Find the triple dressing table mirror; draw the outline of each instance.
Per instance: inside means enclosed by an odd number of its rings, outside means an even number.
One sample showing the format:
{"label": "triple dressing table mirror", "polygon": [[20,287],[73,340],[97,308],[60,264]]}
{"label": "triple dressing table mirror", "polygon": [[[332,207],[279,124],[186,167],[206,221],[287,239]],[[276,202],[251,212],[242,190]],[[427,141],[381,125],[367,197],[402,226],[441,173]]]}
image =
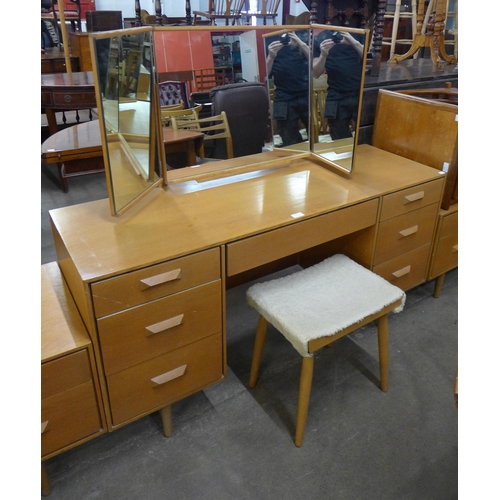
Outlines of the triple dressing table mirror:
{"label": "triple dressing table mirror", "polygon": [[125,212],[155,187],[162,184],[165,178],[165,166],[164,151],[157,111],[154,60],[153,28],[148,27],[92,33],[90,45],[96,91],[96,100],[98,111],[111,214],[117,216]]}
{"label": "triple dressing table mirror", "polygon": [[[242,73],[238,81],[267,81],[270,111],[269,128],[273,130],[274,150],[282,150],[286,154],[310,155],[321,163],[349,173],[353,170],[367,49],[368,30],[318,25],[295,25],[276,27],[255,26],[147,27],[94,33],[90,34],[94,73],[110,205],[112,215],[121,215],[156,187],[167,184],[168,176],[162,137],[159,100],[157,85],[160,64],[179,64],[179,52],[190,52],[190,57],[184,56],[183,61],[192,61],[193,71],[201,64],[195,58],[213,59],[212,45],[220,40],[236,40],[241,49]],[[331,110],[330,96],[336,97],[333,87],[337,79],[328,73],[340,71],[340,65],[348,63],[348,70],[342,74],[341,83],[348,82],[350,115],[347,119],[348,137],[332,138],[329,133],[329,125],[325,110]],[[294,112],[300,127],[295,131],[295,138],[282,138],[289,126],[281,130],[281,119],[289,113],[280,101],[282,94],[276,64],[287,52],[292,55],[297,71],[294,78],[285,77],[288,87],[284,92],[298,96],[301,109]],[[325,45],[329,50],[326,64],[320,67],[316,64]],[[277,55],[274,67],[268,63],[273,49]],[[249,155],[247,165],[251,165],[255,160]],[[341,115],[346,112],[342,104],[339,109]]]}

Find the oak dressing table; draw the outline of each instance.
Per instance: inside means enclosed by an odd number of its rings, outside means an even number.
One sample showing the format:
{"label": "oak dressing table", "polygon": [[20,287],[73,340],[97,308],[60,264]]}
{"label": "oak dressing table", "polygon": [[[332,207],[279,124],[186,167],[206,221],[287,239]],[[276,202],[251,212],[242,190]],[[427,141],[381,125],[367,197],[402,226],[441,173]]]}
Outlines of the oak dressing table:
{"label": "oak dressing table", "polygon": [[168,186],[156,189],[120,218],[110,216],[108,199],[50,211],[59,264],[89,333],[95,352],[108,429],[112,430],[157,410],[168,412],[171,404],[224,378],[226,372],[225,331],[225,289],[232,285],[266,273],[273,269],[298,263],[307,265],[335,252],[342,252],[406,290],[425,281],[445,176],[434,169],[367,145],[358,147],[356,168],[348,178],[314,161],[308,156],[269,153],[240,159],[172,172]]}

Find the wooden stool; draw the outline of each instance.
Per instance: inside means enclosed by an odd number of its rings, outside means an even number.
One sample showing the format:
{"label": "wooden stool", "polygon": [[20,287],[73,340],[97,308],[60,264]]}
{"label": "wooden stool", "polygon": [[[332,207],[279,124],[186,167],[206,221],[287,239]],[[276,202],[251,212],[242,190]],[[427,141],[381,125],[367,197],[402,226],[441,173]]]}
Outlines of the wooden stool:
{"label": "wooden stool", "polygon": [[281,332],[303,358],[300,380],[295,441],[297,447],[301,447],[305,428],[313,373],[314,353],[319,349],[328,345],[374,320],[378,320],[378,334],[381,391],[388,391],[388,313],[392,311],[399,312],[404,307],[405,293],[382,278],[354,262],[344,255],[335,255],[314,266],[285,277],[251,286],[247,292],[248,303],[260,313],[249,382],[250,387],[255,387],[264,346],[268,322]]}

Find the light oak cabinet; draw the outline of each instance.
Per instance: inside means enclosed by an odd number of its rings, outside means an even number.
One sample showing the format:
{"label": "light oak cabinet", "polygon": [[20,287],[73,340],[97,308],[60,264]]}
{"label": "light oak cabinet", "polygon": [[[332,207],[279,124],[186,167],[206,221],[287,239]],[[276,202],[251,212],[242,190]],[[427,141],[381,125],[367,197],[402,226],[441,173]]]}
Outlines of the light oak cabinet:
{"label": "light oak cabinet", "polygon": [[42,318],[41,333],[41,448],[42,470],[42,493],[47,494],[50,490],[50,484],[44,465],[45,460],[97,436],[104,432],[103,421],[103,412],[92,344],[65,282],[60,272],[56,262],[41,266],[41,290],[42,294],[41,313]]}
{"label": "light oak cabinet", "polygon": [[112,425],[116,427],[162,408],[221,379],[224,372],[222,329],[222,287],[220,263],[220,248],[213,249],[94,283],[91,287],[99,341],[108,394]]}
{"label": "light oak cabinet", "polygon": [[439,206],[441,199],[444,179],[440,179],[382,197],[382,206],[375,253],[373,271],[404,290],[411,288],[425,281]]}
{"label": "light oak cabinet", "polygon": [[434,294],[435,298],[439,296],[441,291],[446,272],[450,271],[458,266],[458,202],[446,210],[440,209],[438,216],[438,220],[433,247],[429,271],[428,280],[436,279]]}

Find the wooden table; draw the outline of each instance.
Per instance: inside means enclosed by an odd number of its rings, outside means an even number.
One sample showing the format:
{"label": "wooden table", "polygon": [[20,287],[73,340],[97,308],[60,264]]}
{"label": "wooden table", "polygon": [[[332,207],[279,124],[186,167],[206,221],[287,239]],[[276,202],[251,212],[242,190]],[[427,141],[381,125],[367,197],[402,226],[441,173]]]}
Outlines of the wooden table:
{"label": "wooden table", "polygon": [[96,107],[94,80],[92,72],[76,72],[70,74],[66,73],[44,74],[41,75],[41,107],[45,110],[50,134],[55,134],[58,130],[57,120],[55,115],[56,111],[64,111],[90,109]]}
{"label": "wooden table", "polygon": [[[57,132],[51,136],[42,144],[41,153],[42,160],[48,164],[57,164],[59,177],[64,193],[69,190],[67,178],[104,172],[104,164],[102,150],[102,144],[98,120],[75,125]],[[197,155],[203,142],[203,133],[195,131],[164,129],[163,135],[168,164],[176,168],[197,165]]]}
{"label": "wooden table", "polygon": [[[176,130],[165,128],[163,130],[163,139],[165,147],[166,160],[169,167],[176,168],[180,168],[188,166],[192,166],[197,164],[197,160],[203,140],[204,134],[193,130]],[[179,160],[179,152],[183,156]]]}
{"label": "wooden table", "polygon": [[[67,71],[64,52],[60,49],[56,47],[51,48],[46,48],[44,53],[41,54],[41,73],[43,74],[66,73]],[[78,72],[80,67],[79,64],[79,56],[71,56],[70,59],[72,72]]]}
{"label": "wooden table", "polygon": [[67,178],[104,172],[104,164],[102,150],[101,139],[98,120],[79,124],[73,126],[62,130],[52,135],[42,144],[41,153],[42,160],[48,164],[57,164],[59,177],[64,193],[69,191]]}

